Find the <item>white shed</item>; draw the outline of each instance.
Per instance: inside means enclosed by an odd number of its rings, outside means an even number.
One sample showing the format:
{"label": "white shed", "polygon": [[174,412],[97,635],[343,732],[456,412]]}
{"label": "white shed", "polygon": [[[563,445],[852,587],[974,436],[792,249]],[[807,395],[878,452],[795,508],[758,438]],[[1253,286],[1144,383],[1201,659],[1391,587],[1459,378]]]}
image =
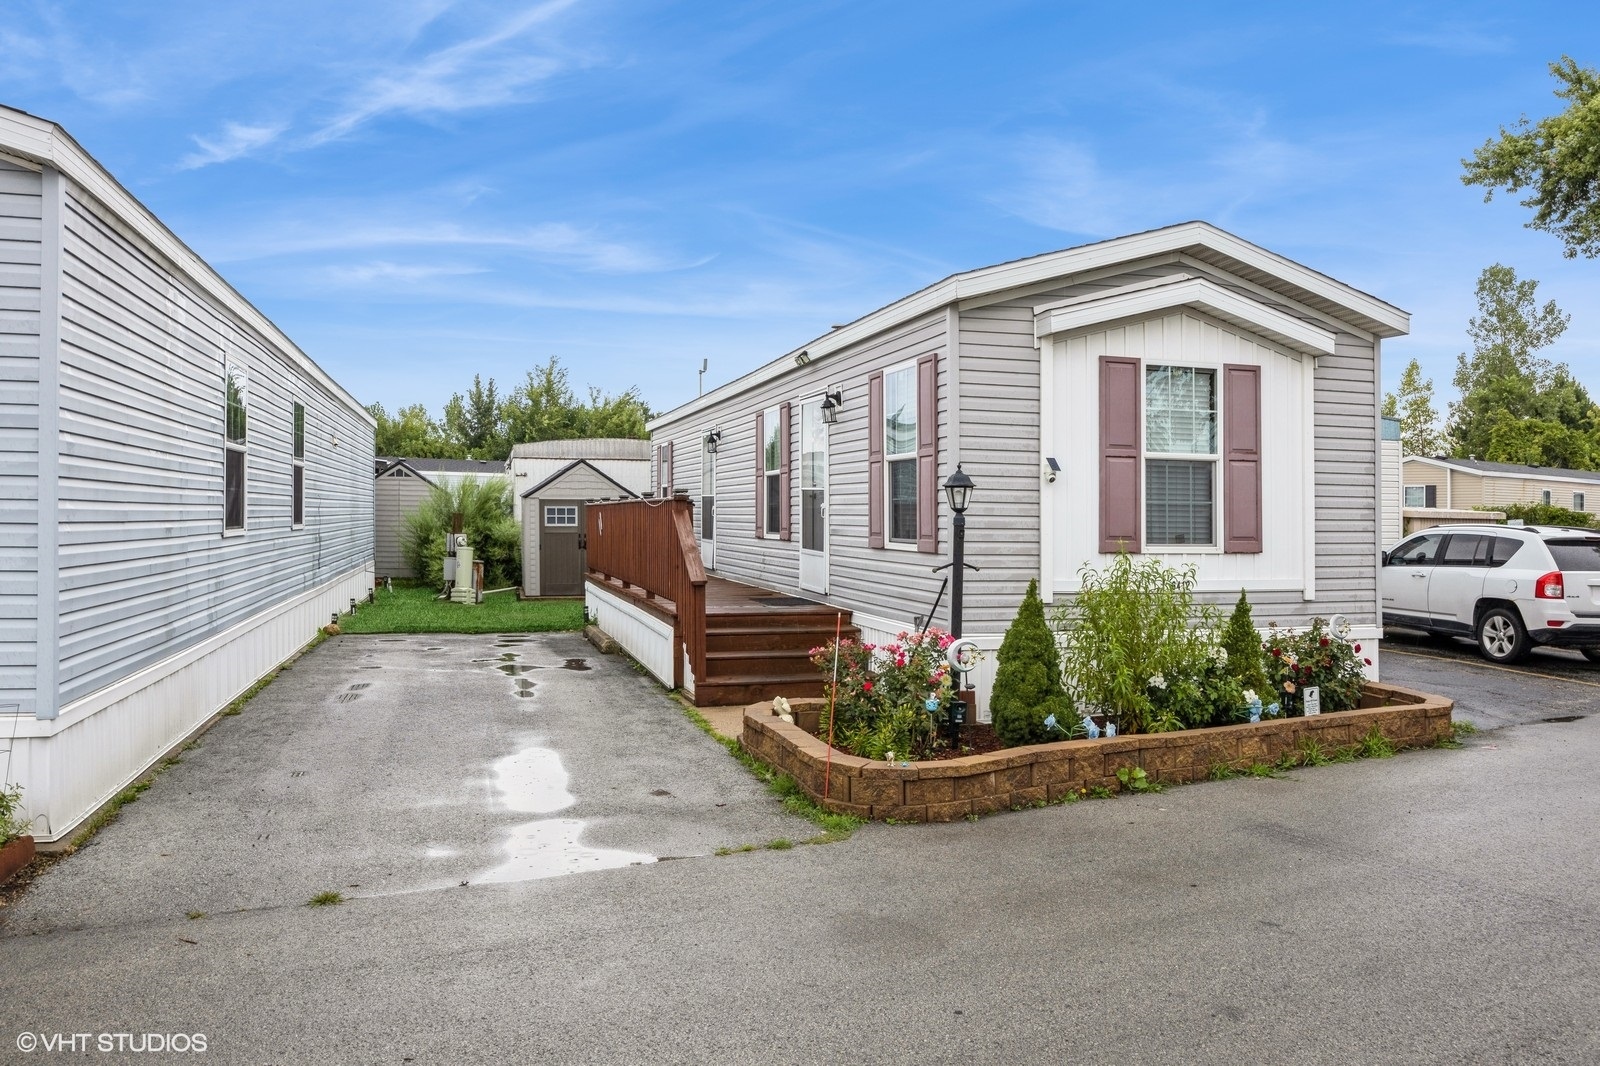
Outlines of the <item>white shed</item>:
{"label": "white shed", "polygon": [[65,839],[92,813],[313,637],[331,614],[372,589],[374,421],[361,404],[166,227],[55,123],[0,106],[0,431],[0,730],[12,739],[8,778],[21,786],[34,837],[47,844]]}
{"label": "white shed", "polygon": [[627,438],[584,438],[545,441],[519,444],[513,447],[508,463],[513,485],[514,516],[521,520],[523,498],[532,486],[540,485],[578,460],[587,461],[590,466],[630,494],[643,495],[651,491],[651,445],[650,441]]}

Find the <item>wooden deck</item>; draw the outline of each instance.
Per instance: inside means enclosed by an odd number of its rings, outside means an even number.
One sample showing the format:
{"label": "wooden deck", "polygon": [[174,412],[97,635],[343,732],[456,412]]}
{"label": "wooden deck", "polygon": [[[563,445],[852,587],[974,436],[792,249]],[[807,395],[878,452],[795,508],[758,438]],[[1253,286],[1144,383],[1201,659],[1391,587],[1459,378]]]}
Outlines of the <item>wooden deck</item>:
{"label": "wooden deck", "polygon": [[[740,705],[776,696],[803,697],[823,695],[823,675],[809,661],[810,650],[833,640],[837,631],[850,640],[859,637],[849,611],[767,589],[708,575],[705,582],[706,676],[695,679],[693,702],[700,707]],[[679,627],[678,612],[673,601],[590,571],[588,579]]]}

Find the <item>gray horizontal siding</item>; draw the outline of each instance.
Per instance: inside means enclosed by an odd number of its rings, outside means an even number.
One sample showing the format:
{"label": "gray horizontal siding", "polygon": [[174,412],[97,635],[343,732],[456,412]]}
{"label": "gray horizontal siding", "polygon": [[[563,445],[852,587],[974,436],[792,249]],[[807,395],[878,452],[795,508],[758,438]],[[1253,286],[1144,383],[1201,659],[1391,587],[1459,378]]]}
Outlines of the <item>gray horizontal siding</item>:
{"label": "gray horizontal siding", "polygon": [[[69,186],[64,227],[61,348],[60,605],[61,701],[67,703],[373,559],[373,430],[357,413],[300,372],[289,355],[274,350],[113,223],[93,201]],[[247,522],[243,536],[222,536],[223,365],[229,353],[249,367]],[[306,407],[305,525],[290,528],[292,406],[297,401]]]}
{"label": "gray horizontal siding", "polygon": [[0,161],[0,714],[10,707],[24,714],[35,710],[38,601],[38,542],[39,318],[41,299],[41,175]]}
{"label": "gray horizontal siding", "polygon": [[[696,498],[698,532],[702,438],[711,427],[721,428],[723,436],[717,457],[716,574],[789,593],[809,595],[798,588],[800,539],[799,402],[818,398],[825,387],[842,389],[845,404],[831,430],[828,473],[830,544],[829,602],[859,612],[906,622],[931,608],[941,580],[931,569],[947,559],[950,518],[940,507],[939,553],[867,548],[867,480],[868,378],[872,373],[932,352],[938,353],[940,481],[950,468],[948,359],[945,350],[945,315],[941,309],[688,417],[657,427],[654,442],[674,442],[674,488]],[[786,401],[795,404],[790,440],[792,541],[758,538],[755,534],[756,466],[755,415],[767,407]]]}
{"label": "gray horizontal siding", "polygon": [[377,577],[414,578],[418,576],[407,561],[402,548],[407,516],[413,513],[431,493],[433,487],[419,477],[389,475],[376,479],[374,512],[375,526],[375,563]]}

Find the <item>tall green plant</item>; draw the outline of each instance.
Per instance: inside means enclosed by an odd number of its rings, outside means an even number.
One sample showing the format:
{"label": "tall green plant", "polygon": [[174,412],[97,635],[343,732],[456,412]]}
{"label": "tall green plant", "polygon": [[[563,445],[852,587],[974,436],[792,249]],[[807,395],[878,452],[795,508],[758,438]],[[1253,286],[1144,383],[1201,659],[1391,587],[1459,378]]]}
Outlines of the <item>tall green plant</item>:
{"label": "tall green plant", "polygon": [[510,483],[502,477],[480,481],[466,477],[452,485],[436,485],[426,499],[406,518],[401,548],[413,571],[431,585],[442,585],[446,539],[454,513],[463,515],[463,529],[475,558],[484,562],[486,586],[495,589],[520,583],[520,529],[512,514]]}
{"label": "tall green plant", "polygon": [[1017,616],[1007,631],[998,653],[998,666],[990,703],[994,730],[1003,744],[1013,746],[1064,738],[1064,733],[1053,732],[1045,726],[1045,719],[1053,715],[1063,731],[1075,725],[1071,703],[1061,685],[1061,663],[1055,635],[1047,623],[1035,580],[1030,582]]}
{"label": "tall green plant", "polygon": [[1057,608],[1053,621],[1063,635],[1062,677],[1067,691],[1083,710],[1104,713],[1116,723],[1119,732],[1149,732],[1158,719],[1152,697],[1152,681],[1157,689],[1166,676],[1194,674],[1194,664],[1209,654],[1208,639],[1196,633],[1214,628],[1214,612],[1203,610],[1196,616],[1193,603],[1194,567],[1172,568],[1153,558],[1137,562],[1121,552],[1103,572],[1087,566],[1080,571],[1081,589],[1070,602]]}
{"label": "tall green plant", "polygon": [[0,787],[0,847],[14,839],[27,834],[30,822],[22,816],[22,790],[20,784],[7,787]]}
{"label": "tall green plant", "polygon": [[1270,687],[1263,660],[1264,652],[1261,637],[1254,624],[1252,609],[1245,593],[1243,589],[1221,636],[1221,646],[1226,653],[1226,666],[1229,674],[1235,678],[1243,689],[1254,691],[1265,703],[1271,702]]}

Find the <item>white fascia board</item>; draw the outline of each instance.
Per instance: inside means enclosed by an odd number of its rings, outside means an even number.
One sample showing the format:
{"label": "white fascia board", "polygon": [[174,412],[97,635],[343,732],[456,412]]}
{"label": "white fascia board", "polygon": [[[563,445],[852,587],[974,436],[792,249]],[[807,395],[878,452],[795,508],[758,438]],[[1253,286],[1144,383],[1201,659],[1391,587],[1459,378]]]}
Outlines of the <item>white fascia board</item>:
{"label": "white fascia board", "polygon": [[1408,335],[1409,314],[1378,299],[1201,221],[1190,222],[955,274],[835,330],[648,422],[652,432],[777,378],[796,368],[795,358],[803,350],[811,363],[950,303],[973,300],[1134,261],[1172,254],[1200,245],[1334,303],[1365,319],[1382,324],[1381,337]]}
{"label": "white fascia board", "polygon": [[1034,324],[1037,338],[1099,326],[1111,321],[1145,316],[1181,307],[1193,307],[1303,353],[1314,355],[1332,355],[1335,350],[1335,333],[1201,278],[1178,275],[1182,280],[1137,284],[1040,308]]}
{"label": "white fascia board", "polygon": [[283,352],[301,370],[373,426],[377,423],[366,407],[305,354],[292,340],[178,237],[57,124],[0,105],[0,151],[56,169],[100,203],[172,266],[234,315],[269,346]]}

